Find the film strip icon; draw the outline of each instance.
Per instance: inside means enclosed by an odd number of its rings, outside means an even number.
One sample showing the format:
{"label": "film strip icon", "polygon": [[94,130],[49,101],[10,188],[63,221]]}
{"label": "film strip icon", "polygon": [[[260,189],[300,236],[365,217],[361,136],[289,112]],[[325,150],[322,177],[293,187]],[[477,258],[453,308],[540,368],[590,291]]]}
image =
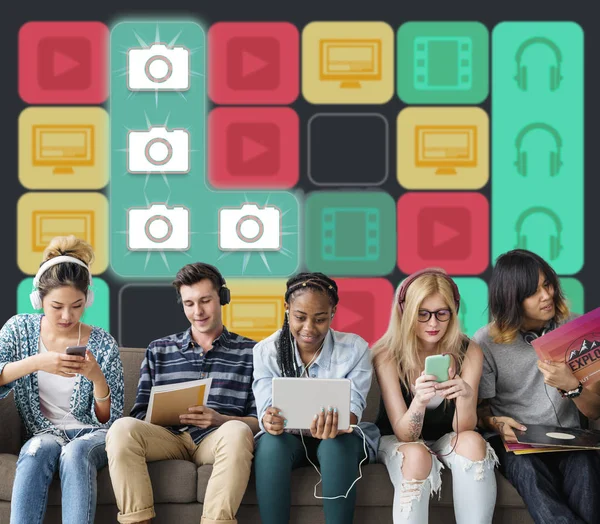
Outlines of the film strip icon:
{"label": "film strip icon", "polygon": [[[378,208],[349,208],[341,207],[339,208],[326,208],[322,210],[322,258],[327,261],[375,261],[379,259],[380,253],[380,214]],[[364,228],[364,238],[360,238],[354,225],[362,224]]]}
{"label": "film strip icon", "polygon": [[[414,47],[414,88],[420,90],[468,90],[472,88],[472,40],[468,37],[429,36],[415,38]],[[448,68],[453,66],[447,63],[449,54],[454,51],[456,58],[456,67],[455,74],[439,74],[434,82],[430,82],[430,70],[438,68]]]}

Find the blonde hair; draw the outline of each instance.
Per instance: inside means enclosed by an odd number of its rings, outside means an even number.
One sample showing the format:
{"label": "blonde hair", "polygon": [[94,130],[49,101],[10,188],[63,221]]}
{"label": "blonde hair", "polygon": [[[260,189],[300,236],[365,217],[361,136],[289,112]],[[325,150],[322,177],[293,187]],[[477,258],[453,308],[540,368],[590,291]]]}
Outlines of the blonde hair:
{"label": "blonde hair", "polygon": [[[90,274],[86,269],[74,263],[65,262],[54,265],[47,269],[40,277],[38,288],[41,300],[51,291],[56,288],[66,286],[72,286],[81,291],[87,295]],[[43,253],[43,263],[55,257],[64,255],[73,257],[79,259],[89,267],[95,259],[94,251],[90,244],[72,235],[54,237],[46,248]]]}
{"label": "blonde hair", "polygon": [[416,331],[418,312],[424,300],[437,293],[441,295],[446,303],[451,315],[446,332],[437,345],[437,354],[450,353],[456,358],[456,368],[455,373],[459,374],[464,358],[462,347],[464,336],[461,332],[455,304],[453,290],[446,277],[438,274],[425,274],[416,278],[407,289],[403,312],[401,314],[398,304],[399,286],[396,292],[387,331],[374,345],[373,349],[376,365],[391,363],[396,367],[400,381],[407,391],[410,391],[411,375],[418,374],[422,369],[423,364],[419,354],[419,341]]}

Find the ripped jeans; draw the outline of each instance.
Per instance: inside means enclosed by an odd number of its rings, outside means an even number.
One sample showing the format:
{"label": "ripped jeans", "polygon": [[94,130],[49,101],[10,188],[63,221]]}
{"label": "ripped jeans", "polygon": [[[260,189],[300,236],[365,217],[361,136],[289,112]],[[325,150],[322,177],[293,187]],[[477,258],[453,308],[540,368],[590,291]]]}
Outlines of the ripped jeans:
{"label": "ripped jeans", "polygon": [[96,505],[97,471],[107,465],[107,455],[105,449],[106,430],[93,428],[65,430],[66,439],[48,433],[34,436],[23,445],[17,463],[16,475],[12,492],[10,524],[38,524],[43,522],[47,504],[49,486],[58,467],[61,482],[62,500],[62,524],[93,524],[95,515]]}
{"label": "ripped jeans", "polygon": [[456,434],[452,431],[436,441],[419,442],[442,456],[431,455],[432,467],[426,480],[404,479],[402,469],[404,456],[401,449],[405,443],[398,441],[394,435],[382,436],[378,452],[378,462],[385,464],[394,487],[393,523],[427,524],[429,515],[429,497],[435,493],[440,494],[441,484],[441,470],[447,466],[452,472],[453,498],[456,524],[488,524],[492,522],[496,499],[497,489],[494,468],[498,463],[497,457],[490,445],[486,443],[487,452],[483,461],[472,461],[452,451],[452,439]]}

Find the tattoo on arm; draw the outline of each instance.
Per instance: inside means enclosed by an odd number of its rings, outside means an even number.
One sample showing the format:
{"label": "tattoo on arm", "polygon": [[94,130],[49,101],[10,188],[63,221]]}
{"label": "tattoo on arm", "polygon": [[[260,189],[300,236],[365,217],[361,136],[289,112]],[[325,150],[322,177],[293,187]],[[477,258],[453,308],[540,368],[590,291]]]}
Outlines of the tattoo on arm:
{"label": "tattoo on arm", "polygon": [[418,439],[421,433],[424,416],[424,413],[412,413],[409,420],[409,434],[412,442]]}

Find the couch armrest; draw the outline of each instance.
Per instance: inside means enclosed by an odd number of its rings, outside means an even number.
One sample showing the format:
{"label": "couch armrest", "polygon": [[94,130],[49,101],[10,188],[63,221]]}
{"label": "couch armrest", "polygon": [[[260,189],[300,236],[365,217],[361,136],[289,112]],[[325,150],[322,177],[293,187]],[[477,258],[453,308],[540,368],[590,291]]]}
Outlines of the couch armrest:
{"label": "couch armrest", "polygon": [[8,397],[0,400],[0,421],[3,421],[0,425],[0,453],[4,453],[18,455],[21,447],[23,438],[21,421],[14,404],[13,393],[10,393]]}

